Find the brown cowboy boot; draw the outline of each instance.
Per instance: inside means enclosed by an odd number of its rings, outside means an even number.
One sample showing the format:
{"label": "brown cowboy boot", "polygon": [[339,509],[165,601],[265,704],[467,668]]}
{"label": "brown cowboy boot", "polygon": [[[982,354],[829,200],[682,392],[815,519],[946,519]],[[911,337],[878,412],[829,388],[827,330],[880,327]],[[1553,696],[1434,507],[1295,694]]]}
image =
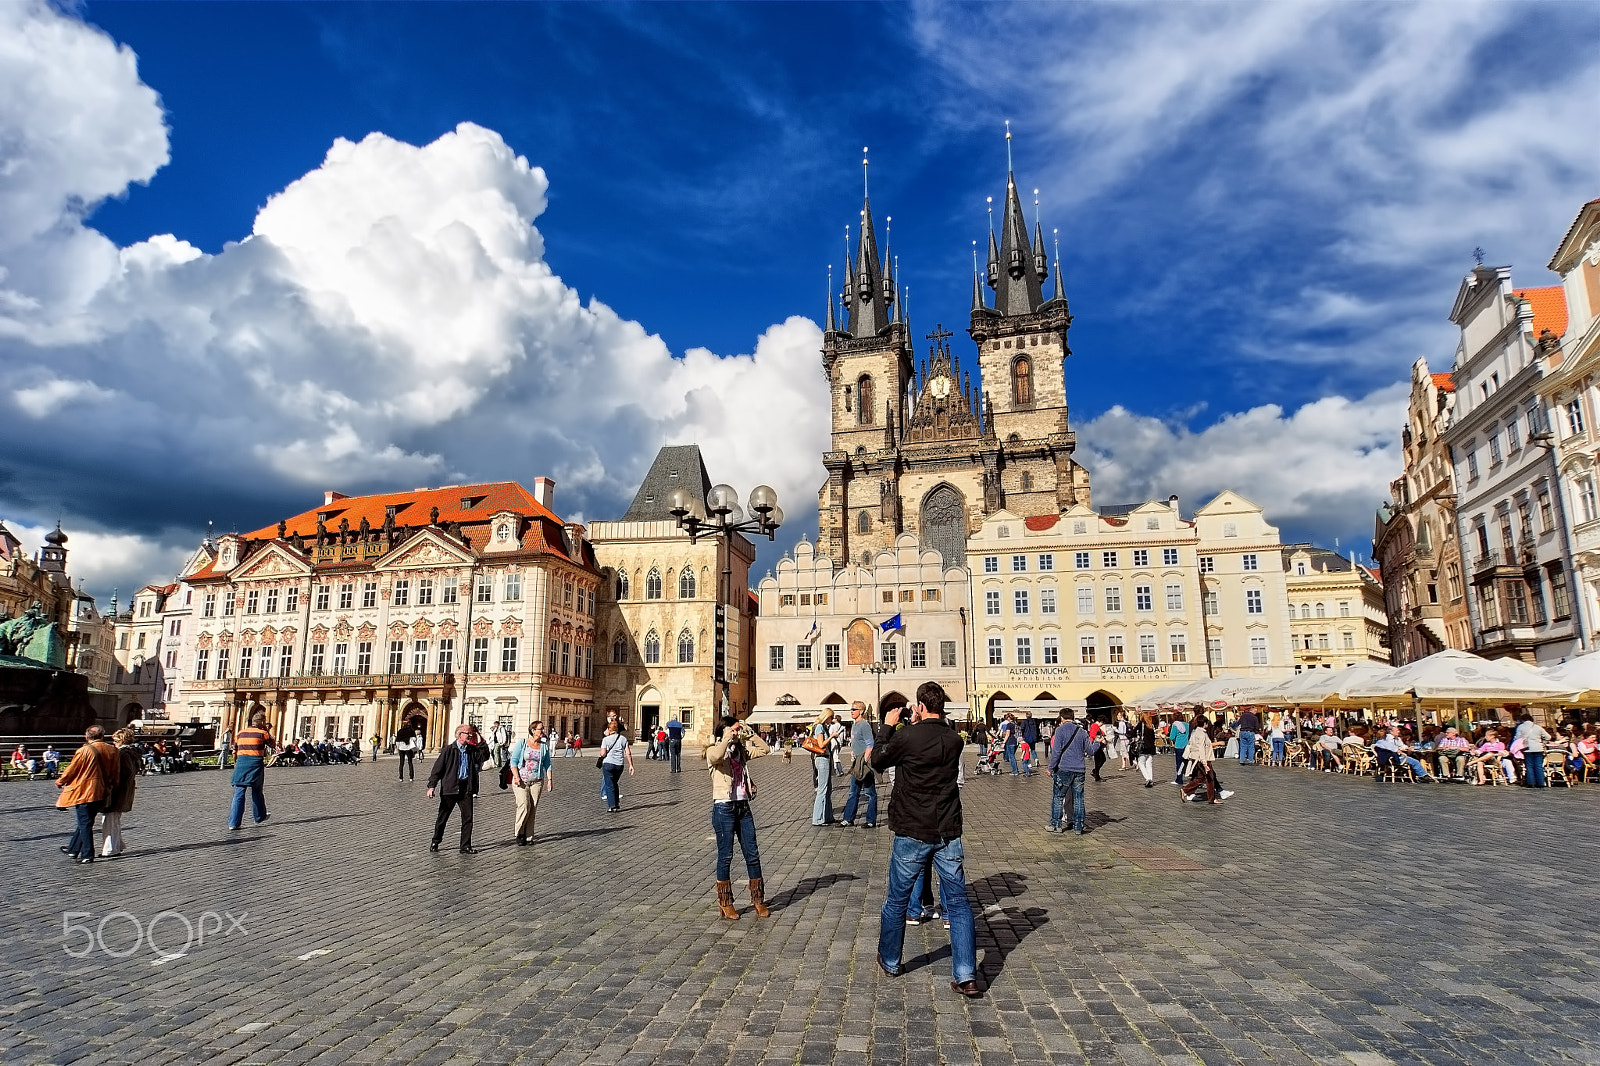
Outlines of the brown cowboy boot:
{"label": "brown cowboy boot", "polygon": [[764,918],[770,916],[770,911],[764,899],[763,884],[763,879],[757,878],[749,880],[749,890],[751,902],[757,915]]}
{"label": "brown cowboy boot", "polygon": [[738,920],[740,916],[733,903],[731,880],[721,880],[716,882],[719,909],[722,918],[729,920]]}

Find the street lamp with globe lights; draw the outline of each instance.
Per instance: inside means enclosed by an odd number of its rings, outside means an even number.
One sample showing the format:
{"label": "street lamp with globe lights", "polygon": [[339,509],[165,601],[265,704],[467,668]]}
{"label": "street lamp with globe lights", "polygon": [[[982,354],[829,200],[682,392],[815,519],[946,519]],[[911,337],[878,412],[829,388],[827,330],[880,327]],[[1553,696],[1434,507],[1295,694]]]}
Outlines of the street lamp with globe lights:
{"label": "street lamp with globe lights", "polygon": [[721,541],[720,549],[723,561],[721,587],[717,607],[718,635],[714,655],[714,680],[723,684],[722,714],[728,714],[731,701],[731,681],[726,675],[722,647],[726,629],[726,612],[733,604],[731,593],[731,558],[733,537],[738,534],[764,535],[770,542],[783,521],[783,511],[778,505],[776,492],[768,485],[757,485],[748,497],[748,516],[740,505],[737,490],[726,484],[717,484],[703,499],[681,487],[668,494],[667,508],[679,528],[688,532],[692,545],[704,537],[714,537]]}

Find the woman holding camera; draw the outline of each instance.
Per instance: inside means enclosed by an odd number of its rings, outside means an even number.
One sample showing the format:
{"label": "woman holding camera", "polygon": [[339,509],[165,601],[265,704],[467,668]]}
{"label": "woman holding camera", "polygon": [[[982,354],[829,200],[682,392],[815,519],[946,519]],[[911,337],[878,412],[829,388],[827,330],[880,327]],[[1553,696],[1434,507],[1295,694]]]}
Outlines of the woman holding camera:
{"label": "woman holding camera", "polygon": [[721,918],[738,921],[740,915],[733,903],[731,873],[733,841],[737,837],[747,870],[751,903],[758,916],[765,917],[770,913],[764,899],[762,873],[750,803],[756,791],[747,769],[750,761],[768,754],[769,746],[760,736],[733,717],[724,716],[705,755],[711,779],[712,803],[711,820],[717,843],[716,887]]}

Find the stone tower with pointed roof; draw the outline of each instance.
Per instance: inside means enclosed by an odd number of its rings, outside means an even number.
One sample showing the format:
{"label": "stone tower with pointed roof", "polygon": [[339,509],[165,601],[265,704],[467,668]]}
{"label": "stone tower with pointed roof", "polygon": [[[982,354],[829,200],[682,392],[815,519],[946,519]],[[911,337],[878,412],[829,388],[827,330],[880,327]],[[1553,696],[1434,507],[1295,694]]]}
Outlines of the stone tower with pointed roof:
{"label": "stone tower with pointed roof", "polygon": [[1015,179],[1008,166],[1006,197],[999,235],[990,234],[986,284],[995,292],[992,307],[984,293],[984,278],[975,274],[969,333],[977,347],[977,373],[966,370],[947,343],[952,334],[937,326],[920,367],[914,365],[914,342],[893,277],[894,257],[879,253],[870,199],[864,198],[857,243],[851,252],[837,316],[831,297],[825,321],[822,364],[832,395],[832,443],[823,460],[828,476],[819,493],[819,552],[840,563],[868,564],[905,532],[916,535],[922,547],[940,550],[948,566],[964,564],[966,539],[987,516],[1003,508],[1021,516],[1054,515],[1075,504],[1089,505],[1089,474],[1072,459],[1075,440],[1068,423],[1064,370],[1070,314],[1058,268],[1051,297],[1044,292],[1051,268],[1038,222],[1031,242]]}

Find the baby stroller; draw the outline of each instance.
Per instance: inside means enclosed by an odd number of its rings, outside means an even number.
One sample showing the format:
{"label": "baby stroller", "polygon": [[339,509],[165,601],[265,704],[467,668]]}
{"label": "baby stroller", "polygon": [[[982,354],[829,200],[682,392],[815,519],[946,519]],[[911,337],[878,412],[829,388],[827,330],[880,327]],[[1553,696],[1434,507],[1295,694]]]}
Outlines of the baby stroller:
{"label": "baby stroller", "polygon": [[975,774],[1000,776],[1004,771],[1004,746],[998,737],[993,737],[989,741],[985,750],[979,755],[975,769]]}

